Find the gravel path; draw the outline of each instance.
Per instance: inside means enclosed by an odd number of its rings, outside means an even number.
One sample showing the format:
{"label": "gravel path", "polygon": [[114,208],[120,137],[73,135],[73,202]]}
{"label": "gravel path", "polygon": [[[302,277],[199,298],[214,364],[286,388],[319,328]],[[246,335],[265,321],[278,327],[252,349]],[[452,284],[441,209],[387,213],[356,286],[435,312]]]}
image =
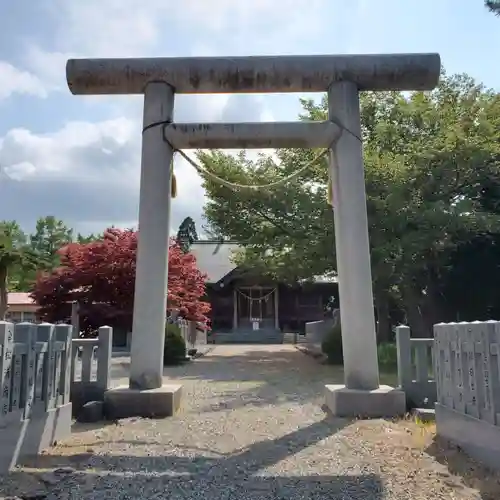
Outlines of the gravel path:
{"label": "gravel path", "polygon": [[[57,446],[0,481],[0,494],[17,495],[22,498],[69,499],[203,499],[207,500],[238,499],[334,499],[393,500],[448,499],[471,500],[491,498],[479,482],[454,475],[432,455],[432,434],[408,421],[392,422],[383,420],[353,421],[332,418],[322,409],[324,383],[338,382],[338,369],[320,365],[291,346],[218,346],[207,355],[191,363],[165,370],[166,378],[180,380],[184,385],[184,407],[176,417],[162,420],[129,419],[99,427],[76,425],[72,439]],[[126,360],[115,359],[114,373],[126,374]]]}

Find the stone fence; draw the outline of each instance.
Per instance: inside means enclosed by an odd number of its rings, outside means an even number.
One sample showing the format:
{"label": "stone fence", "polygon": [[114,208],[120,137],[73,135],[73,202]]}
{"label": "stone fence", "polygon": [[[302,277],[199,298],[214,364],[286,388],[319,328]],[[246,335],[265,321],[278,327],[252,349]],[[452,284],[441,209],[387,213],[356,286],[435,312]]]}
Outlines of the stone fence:
{"label": "stone fence", "polygon": [[322,343],[325,336],[331,328],[332,324],[332,320],[319,320],[321,321],[307,322],[305,325],[305,337],[302,342],[302,346],[306,348],[311,354],[316,355],[322,354]]}
{"label": "stone fence", "polygon": [[[406,395],[408,406],[434,408],[435,412],[437,435],[458,445],[472,457],[495,469],[500,469],[500,370],[500,321],[481,322],[438,324],[434,325],[434,338],[411,338],[410,327],[400,326],[396,328],[398,383]],[[329,328],[326,321],[307,323],[305,344],[310,351],[321,351],[321,342]]]}
{"label": "stone fence", "polygon": [[196,348],[203,346],[207,344],[207,334],[206,330],[202,331],[198,330],[196,322],[192,321],[188,321],[183,319],[179,319],[177,324],[180,328],[180,331],[185,343],[188,350]]}
{"label": "stone fence", "polygon": [[9,322],[0,321],[0,473],[5,472],[15,465],[23,456],[34,455],[70,434],[72,419],[72,406],[70,400],[71,377],[72,327],[67,325],[20,323],[15,325]]}
{"label": "stone fence", "polygon": [[[21,461],[23,457],[37,454],[57,441],[70,436],[73,415],[78,414],[85,403],[104,400],[104,394],[111,386],[111,366],[113,329],[106,326],[99,328],[97,338],[88,339],[72,338],[73,327],[69,325],[44,323],[40,324],[26,323],[11,324],[0,320],[0,473],[4,473]],[[206,332],[197,331],[195,322],[180,320],[179,325],[188,350],[207,344]]]}
{"label": "stone fence", "polygon": [[405,392],[408,406],[421,408],[428,407],[432,407],[436,401],[436,383],[434,379],[434,361],[433,357],[434,347],[434,339],[430,338],[411,338],[410,328],[407,326],[397,326],[396,331],[397,355],[398,379],[398,384]]}
{"label": "stone fence", "polygon": [[404,325],[397,328],[398,373],[399,383],[404,391],[411,406],[426,406],[435,408],[436,428],[437,435],[456,444],[472,457],[495,469],[500,469],[500,463],[498,459],[500,455],[500,322],[494,321],[483,322],[438,324],[434,325],[434,338],[422,339],[410,339],[410,329]]}
{"label": "stone fence", "polygon": [[37,454],[62,439],[70,436],[73,414],[85,403],[92,400],[103,400],[104,393],[110,386],[111,353],[112,347],[112,327],[99,328],[99,337],[94,339],[72,339],[72,326],[63,324],[54,325],[47,323],[38,324],[28,323],[13,324],[1,321],[0,329],[0,473],[4,473],[21,461],[25,457]]}
{"label": "stone fence", "polygon": [[110,388],[112,344],[113,331],[111,327],[104,326],[98,329],[98,338],[86,339],[78,338],[72,339],[72,344],[71,401],[73,405],[73,413],[77,413],[84,404],[90,401],[103,401],[105,391]]}
{"label": "stone fence", "polygon": [[332,318],[311,322],[307,322],[305,325],[305,335],[301,342],[302,346],[313,355],[318,355],[322,354],[322,343],[326,335],[332,331],[335,326],[340,322],[340,311],[337,309],[333,311]]}
{"label": "stone fence", "polygon": [[457,444],[472,457],[495,469],[500,469],[500,322],[495,321],[481,322],[438,324],[434,326],[435,348],[435,374],[437,390],[436,417],[437,434]]}
{"label": "stone fence", "polygon": [[[201,331],[196,328],[196,322],[192,321],[188,321],[183,319],[178,319],[175,324],[179,326],[181,334],[186,344],[186,348],[188,349],[198,348],[199,346],[203,346],[207,344],[207,331]],[[128,332],[126,336],[126,345],[125,347],[128,352],[131,348],[132,332]]]}

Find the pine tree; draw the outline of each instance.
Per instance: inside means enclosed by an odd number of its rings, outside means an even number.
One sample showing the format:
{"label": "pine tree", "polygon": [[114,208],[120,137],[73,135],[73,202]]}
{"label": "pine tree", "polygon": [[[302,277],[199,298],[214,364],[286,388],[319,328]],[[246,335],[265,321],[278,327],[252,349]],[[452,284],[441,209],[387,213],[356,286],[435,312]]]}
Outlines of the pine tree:
{"label": "pine tree", "polygon": [[190,247],[198,238],[196,227],[194,220],[190,217],[186,217],[182,222],[179,227],[177,235],[176,240],[180,247],[183,252],[185,253],[189,252]]}
{"label": "pine tree", "polygon": [[495,15],[500,16],[500,0],[485,0],[485,5],[489,10],[495,14]]}

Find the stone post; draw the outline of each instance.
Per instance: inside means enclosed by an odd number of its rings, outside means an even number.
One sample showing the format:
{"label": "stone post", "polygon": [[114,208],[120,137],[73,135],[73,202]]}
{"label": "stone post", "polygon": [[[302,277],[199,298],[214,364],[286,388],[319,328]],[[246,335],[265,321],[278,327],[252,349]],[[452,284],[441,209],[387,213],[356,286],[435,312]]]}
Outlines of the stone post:
{"label": "stone post", "polygon": [[400,325],[396,329],[397,358],[398,376],[398,384],[402,389],[406,389],[412,381],[412,368],[411,345],[411,334],[409,326]]}
{"label": "stone post", "polygon": [[174,104],[174,91],[168,84],[161,82],[153,82],[148,84],[145,90],[144,105],[139,214],[138,242],[131,353],[130,389],[155,389],[162,386],[163,370],[163,355],[165,331],[168,272],[168,250],[170,222],[171,184],[173,150],[169,143],[164,140],[162,122],[172,121]]}
{"label": "stone post", "polygon": [[[57,405],[65,405],[70,403],[72,376],[72,366],[74,362],[74,358],[72,358],[72,347],[73,329],[71,325],[61,324],[55,326],[55,340],[62,343],[64,346],[62,353],[60,374],[59,391]],[[33,365],[33,379],[35,375],[35,368]],[[35,328],[33,333],[35,341],[36,330]],[[33,352],[33,362],[35,359],[35,352]]]}
{"label": "stone post", "polygon": [[44,355],[43,370],[43,395],[45,402],[45,411],[46,411],[56,408],[56,399],[55,376],[54,378],[55,368],[55,325],[48,323],[42,323],[37,326],[37,341],[46,342],[47,344],[47,350]]}
{"label": "stone post", "polygon": [[80,338],[80,307],[78,301],[75,301],[71,303],[71,317],[72,333],[72,337],[76,339]]}
{"label": "stone post", "polygon": [[99,388],[103,390],[103,393],[110,388],[111,376],[112,348],[113,331],[112,327],[106,326],[99,327],[98,337],[99,341],[97,352],[97,384]]}

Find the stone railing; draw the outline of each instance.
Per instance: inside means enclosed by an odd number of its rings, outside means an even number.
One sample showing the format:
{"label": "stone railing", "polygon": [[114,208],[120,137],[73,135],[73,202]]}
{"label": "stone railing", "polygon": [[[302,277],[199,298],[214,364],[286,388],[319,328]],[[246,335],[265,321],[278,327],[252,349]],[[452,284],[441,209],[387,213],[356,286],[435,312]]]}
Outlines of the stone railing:
{"label": "stone railing", "polygon": [[84,404],[90,401],[103,401],[104,392],[110,388],[111,370],[112,344],[113,331],[111,327],[104,326],[98,329],[98,338],[87,339],[75,338],[72,342],[72,369],[71,400],[73,404],[73,412],[77,413]]}
{"label": "stone railing", "polygon": [[332,317],[320,321],[308,322],[305,325],[305,337],[301,342],[301,346],[311,353],[317,355],[322,355],[322,343],[325,337],[340,321],[340,313],[338,309],[333,312]]}
{"label": "stone railing", "polygon": [[398,381],[399,386],[405,391],[408,404],[412,407],[432,407],[436,401],[436,383],[434,379],[434,370],[433,353],[434,339],[430,338],[412,338],[409,326],[398,326],[396,330]]}
{"label": "stone railing", "polygon": [[186,344],[186,348],[189,349],[199,348],[199,347],[207,344],[207,335],[206,331],[201,331],[196,328],[196,322],[192,321],[188,321],[183,319],[179,319],[177,324],[179,325],[182,337],[183,337]]}
{"label": "stone railing", "polygon": [[70,400],[71,372],[71,326],[67,325],[20,323],[15,325],[9,322],[0,321],[0,473],[5,472],[15,465],[22,457],[37,454],[57,441],[70,435],[72,421],[72,406]]}
{"label": "stone railing", "polygon": [[437,434],[453,442],[474,458],[495,469],[500,469],[500,322],[496,321],[481,322],[438,324],[434,326],[435,346],[435,365],[437,390],[436,417]]}
{"label": "stone railing", "polygon": [[99,328],[99,337],[95,339],[72,339],[72,326],[63,324],[56,325],[45,323],[40,324],[0,322],[0,473],[4,473],[21,461],[24,457],[36,454],[70,435],[73,413],[85,403],[92,400],[103,401],[104,392],[110,387],[112,327]]}
{"label": "stone railing", "polygon": [[323,320],[311,322],[307,322],[305,325],[305,338],[302,340],[301,345],[313,354],[322,354],[322,343],[325,336],[333,327],[333,319],[326,319],[328,320]]}

